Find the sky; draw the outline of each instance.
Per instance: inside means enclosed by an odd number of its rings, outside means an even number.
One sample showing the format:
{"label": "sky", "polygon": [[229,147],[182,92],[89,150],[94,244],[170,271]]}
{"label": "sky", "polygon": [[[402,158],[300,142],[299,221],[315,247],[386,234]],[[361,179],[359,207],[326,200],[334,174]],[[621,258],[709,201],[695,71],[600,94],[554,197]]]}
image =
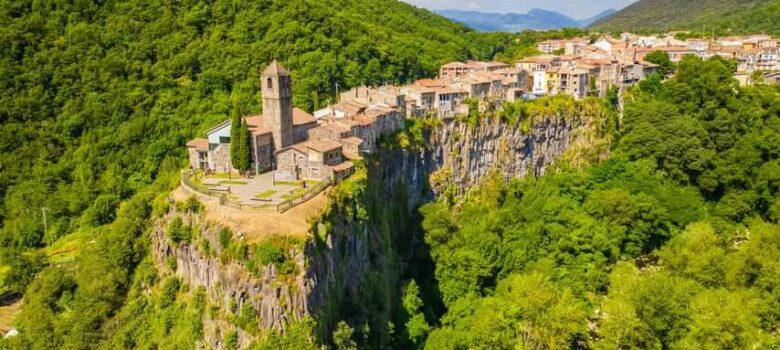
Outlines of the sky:
{"label": "sky", "polygon": [[635,0],[401,0],[417,6],[427,8],[432,10],[453,9],[469,10],[485,12],[507,12],[524,13],[533,8],[537,8],[559,12],[576,19],[588,18],[610,8],[619,9],[631,4]]}

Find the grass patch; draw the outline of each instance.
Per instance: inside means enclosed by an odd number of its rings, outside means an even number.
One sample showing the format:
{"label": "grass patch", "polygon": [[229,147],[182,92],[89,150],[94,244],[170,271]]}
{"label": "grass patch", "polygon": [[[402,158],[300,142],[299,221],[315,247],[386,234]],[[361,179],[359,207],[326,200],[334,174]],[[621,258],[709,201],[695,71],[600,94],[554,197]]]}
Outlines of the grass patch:
{"label": "grass patch", "polygon": [[286,194],[281,197],[284,200],[289,200],[301,197],[302,196],[306,193],[308,189],[296,189],[291,192]]}
{"label": "grass patch", "polygon": [[[304,180],[298,180],[296,181],[275,181],[276,185],[299,186],[301,186],[301,185]],[[305,180],[306,185],[308,186],[315,185],[321,181],[308,179],[309,180]]]}
{"label": "grass patch", "polygon": [[3,282],[5,279],[6,274],[11,270],[10,266],[3,264],[4,265],[0,265],[0,284],[3,284]]}
{"label": "grass patch", "polygon": [[245,185],[248,183],[244,181],[238,181],[232,180],[234,181],[220,181],[219,184],[222,185]]}
{"label": "grass patch", "polygon": [[94,240],[97,231],[90,229],[86,230],[81,230],[70,235],[64,236],[52,244],[42,249],[43,253],[48,256],[51,263],[57,263],[74,262],[84,245],[89,244]]}
{"label": "grass patch", "polygon": [[240,175],[233,173],[235,174],[219,173],[213,173],[215,174],[211,174],[209,177],[217,179],[225,179],[236,178],[240,177]]}
{"label": "grass patch", "polygon": [[273,190],[269,190],[262,192],[255,195],[255,198],[262,199],[268,199],[272,196],[278,192],[279,191]]}

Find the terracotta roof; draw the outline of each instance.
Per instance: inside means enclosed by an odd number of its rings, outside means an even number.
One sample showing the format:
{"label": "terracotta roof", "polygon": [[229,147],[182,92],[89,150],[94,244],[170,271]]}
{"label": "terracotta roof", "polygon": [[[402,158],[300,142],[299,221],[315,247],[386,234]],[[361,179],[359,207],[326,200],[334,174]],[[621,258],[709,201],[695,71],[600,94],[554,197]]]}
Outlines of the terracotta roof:
{"label": "terracotta roof", "polygon": [[375,123],[377,118],[376,117],[363,114],[354,117],[354,120],[362,126],[367,126],[371,125]]}
{"label": "terracotta roof", "polygon": [[351,128],[347,125],[341,122],[333,122],[331,123],[325,124],[311,130],[314,130],[320,128],[324,129],[338,133],[350,132]]}
{"label": "terracotta roof", "polygon": [[693,50],[683,46],[659,46],[661,47],[647,48],[637,48],[636,51],[639,52],[645,52],[664,51],[668,52],[675,51],[693,51]]}
{"label": "terracotta roof", "polygon": [[294,144],[290,146],[290,149],[297,151],[301,153],[306,154],[308,150],[308,148],[306,145],[307,142],[304,142],[300,143]]}
{"label": "terracotta roof", "polygon": [[273,60],[263,72],[262,75],[265,76],[288,76],[289,72],[280,64],[279,64],[277,60]]}
{"label": "terracotta roof", "polygon": [[365,108],[365,105],[356,101],[351,101],[347,102],[342,102],[333,106],[334,109],[342,111],[348,114],[357,114]]}
{"label": "terracotta roof", "polygon": [[266,127],[264,124],[262,115],[255,116],[245,117],[245,122],[247,123],[247,127],[252,134],[256,136],[272,133],[271,132],[270,128]]}
{"label": "terracotta roof", "polygon": [[209,147],[209,143],[207,139],[200,138],[196,138],[196,139],[191,140],[186,144],[188,148],[194,148],[199,151],[208,151]]}
{"label": "terracotta roof", "polygon": [[359,125],[359,122],[354,119],[355,116],[351,116],[351,117],[339,119],[331,124],[332,125],[334,126],[334,131],[338,128],[342,128],[347,127],[350,131],[352,126]]}
{"label": "terracotta roof", "polygon": [[293,125],[300,125],[312,123],[316,123],[316,118],[312,115],[305,111],[298,108],[293,108],[292,114],[293,120]]}
{"label": "terracotta roof", "polygon": [[315,151],[322,153],[331,151],[342,148],[342,144],[338,142],[330,140],[320,140],[318,141],[310,141],[304,142],[306,147]]}
{"label": "terracotta roof", "polygon": [[415,85],[423,87],[431,88],[440,87],[444,86],[446,83],[444,80],[440,79],[435,80],[433,79],[420,79],[415,82]]}
{"label": "terracotta roof", "polygon": [[331,168],[335,173],[339,173],[345,171],[346,171],[354,167],[353,163],[349,161],[346,161],[334,166],[331,166]]}
{"label": "terracotta roof", "polygon": [[364,111],[364,114],[371,116],[376,117],[384,116],[394,111],[394,109],[388,107],[378,106],[374,106]]}
{"label": "terracotta roof", "polygon": [[360,138],[352,136],[353,137],[349,137],[341,139],[341,142],[344,144],[357,145],[361,145],[364,141]]}
{"label": "terracotta roof", "polygon": [[435,93],[434,89],[428,87],[417,85],[410,85],[404,87],[404,90],[409,92],[410,93],[416,93],[420,94],[431,93]]}

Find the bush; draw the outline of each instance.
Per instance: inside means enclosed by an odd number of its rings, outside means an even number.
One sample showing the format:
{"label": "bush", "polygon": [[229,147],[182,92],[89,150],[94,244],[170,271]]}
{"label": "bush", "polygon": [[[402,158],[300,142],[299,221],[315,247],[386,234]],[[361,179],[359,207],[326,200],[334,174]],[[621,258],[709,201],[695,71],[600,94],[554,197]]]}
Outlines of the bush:
{"label": "bush", "polygon": [[229,248],[232,242],[232,233],[230,229],[225,227],[223,227],[219,232],[219,242],[223,250]]}
{"label": "bush", "polygon": [[185,205],[186,210],[191,213],[195,213],[195,214],[199,213],[203,210],[203,206],[195,195],[192,195],[186,200]]}
{"label": "bush", "polygon": [[191,228],[184,225],[183,220],[179,217],[175,217],[168,226],[166,232],[167,238],[176,244],[183,242],[189,243],[192,239],[192,235]]}
{"label": "bush", "polygon": [[118,196],[110,194],[106,194],[98,197],[90,208],[85,212],[83,221],[86,225],[94,227],[104,225],[112,222],[116,217],[116,213],[120,200]]}
{"label": "bush", "polygon": [[254,247],[254,257],[257,262],[263,265],[274,264],[280,264],[284,262],[285,258],[284,251],[280,248],[276,246],[269,244],[260,244]]}
{"label": "bush", "polygon": [[224,348],[227,350],[237,350],[239,345],[239,341],[237,333],[235,330],[231,330],[226,334],[223,340],[224,344]]}
{"label": "bush", "polygon": [[159,218],[165,215],[170,209],[170,204],[167,193],[162,193],[155,198],[152,204],[152,213],[153,217]]}
{"label": "bush", "polygon": [[176,296],[180,288],[180,283],[178,278],[168,278],[163,284],[159,299],[159,304],[161,308],[167,307],[173,304],[176,300]]}

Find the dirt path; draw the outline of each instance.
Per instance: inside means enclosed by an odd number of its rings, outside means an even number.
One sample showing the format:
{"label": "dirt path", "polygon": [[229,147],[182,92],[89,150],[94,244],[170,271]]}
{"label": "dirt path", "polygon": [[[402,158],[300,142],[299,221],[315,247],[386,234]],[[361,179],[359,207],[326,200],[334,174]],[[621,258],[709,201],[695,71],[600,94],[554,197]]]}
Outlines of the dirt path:
{"label": "dirt path", "polygon": [[[247,243],[255,243],[273,235],[287,235],[304,238],[308,235],[312,219],[316,218],[327,205],[328,201],[327,195],[328,189],[313,198],[283,213],[242,211],[218,205],[218,200],[201,196],[200,200],[205,206],[205,219],[227,226],[236,233],[243,233]],[[180,187],[172,193],[173,198],[178,201],[186,200],[191,195],[189,191]]]}
{"label": "dirt path", "polygon": [[11,300],[0,302],[0,336],[4,334],[10,330],[14,321],[20,312],[23,304],[23,298],[16,298]]}

